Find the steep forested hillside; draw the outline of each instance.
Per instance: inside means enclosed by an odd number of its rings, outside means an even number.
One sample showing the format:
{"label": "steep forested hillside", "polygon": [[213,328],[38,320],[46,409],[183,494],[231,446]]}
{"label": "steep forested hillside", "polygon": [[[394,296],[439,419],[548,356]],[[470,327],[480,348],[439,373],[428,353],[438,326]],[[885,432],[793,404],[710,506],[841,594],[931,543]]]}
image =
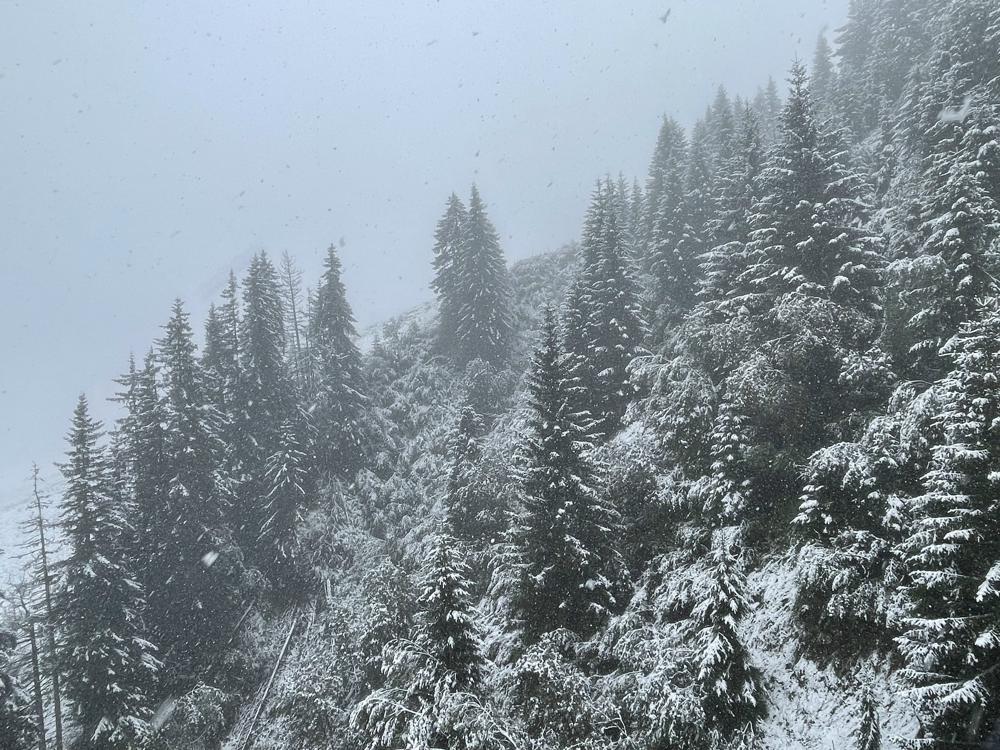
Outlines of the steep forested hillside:
{"label": "steep forested hillside", "polygon": [[262,252],[210,311],[201,347],[178,300],[159,339],[121,377],[121,420],[103,428],[82,396],[69,429],[60,533],[66,553],[52,561],[40,525],[31,531],[30,577],[10,596],[0,712],[2,747],[319,749],[638,749],[974,747],[1000,741],[1000,267],[1000,8],[994,0],[855,0],[832,45],[821,35],[812,65],[792,64],[785,98],[771,80],[750,98],[706,91],[706,116],[688,130],[664,118],[645,181],[598,179],[577,245],[507,267],[483,197],[447,198],[434,238],[435,306],[392,321],[359,344],[334,247],[308,295],[290,257],[278,266]]}

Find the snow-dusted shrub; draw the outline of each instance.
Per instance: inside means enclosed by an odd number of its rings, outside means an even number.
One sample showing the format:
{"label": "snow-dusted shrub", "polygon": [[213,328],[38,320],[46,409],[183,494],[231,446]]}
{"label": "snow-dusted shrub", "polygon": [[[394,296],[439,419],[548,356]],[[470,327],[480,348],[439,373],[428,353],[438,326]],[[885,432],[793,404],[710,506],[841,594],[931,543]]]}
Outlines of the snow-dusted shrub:
{"label": "snow-dusted shrub", "polygon": [[200,683],[175,702],[171,711],[169,697],[156,712],[164,717],[163,725],[154,733],[151,743],[151,750],[207,750],[218,747],[235,716],[239,697],[209,685]]}
{"label": "snow-dusted shrub", "polygon": [[610,706],[600,702],[590,680],[574,659],[578,638],[566,629],[546,633],[514,663],[500,674],[501,688],[508,702],[508,710],[522,722],[526,733],[531,739],[531,750],[545,750],[568,747],[594,749],[608,746],[603,731],[613,720]]}
{"label": "snow-dusted shrub", "polygon": [[834,539],[831,546],[809,543],[799,553],[796,574],[798,589],[795,611],[805,634],[802,642],[810,652],[831,656],[835,653],[860,653],[887,643],[889,637],[893,596],[892,579],[898,572],[892,544],[870,531],[844,531]]}

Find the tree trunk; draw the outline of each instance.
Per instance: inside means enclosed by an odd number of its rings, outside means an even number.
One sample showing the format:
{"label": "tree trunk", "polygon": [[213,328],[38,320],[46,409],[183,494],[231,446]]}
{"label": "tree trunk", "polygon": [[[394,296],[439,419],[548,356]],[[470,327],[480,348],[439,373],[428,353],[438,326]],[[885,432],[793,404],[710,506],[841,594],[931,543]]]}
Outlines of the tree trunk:
{"label": "tree trunk", "polygon": [[52,591],[45,536],[45,528],[41,497],[38,488],[38,468],[36,464],[33,468],[33,494],[35,503],[37,527],[39,540],[39,554],[44,592],[45,610],[45,621],[49,659],[50,663],[54,713],[55,737],[55,750],[63,750],[60,679],[57,663],[58,656],[56,646]]}
{"label": "tree trunk", "polygon": [[29,618],[27,625],[31,650],[32,681],[34,705],[38,735],[38,750],[46,750],[47,745],[41,670],[38,644],[34,621]]}

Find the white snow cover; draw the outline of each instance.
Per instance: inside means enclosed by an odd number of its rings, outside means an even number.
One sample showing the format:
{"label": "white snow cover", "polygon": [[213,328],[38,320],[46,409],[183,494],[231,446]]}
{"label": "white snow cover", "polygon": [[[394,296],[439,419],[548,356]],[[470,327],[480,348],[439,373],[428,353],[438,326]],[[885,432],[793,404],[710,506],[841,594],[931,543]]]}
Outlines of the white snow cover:
{"label": "white snow cover", "polygon": [[[761,568],[747,575],[747,596],[752,608],[742,621],[739,630],[751,663],[762,671],[768,706],[768,715],[761,727],[763,747],[775,750],[798,748],[805,750],[842,750],[854,747],[853,733],[860,715],[859,689],[853,674],[837,675],[830,666],[822,666],[800,654],[801,648],[794,623],[795,579],[794,558],[784,557],[766,562]],[[912,704],[893,677],[885,660],[873,659],[860,667],[872,670],[874,677],[873,692],[878,703],[884,747],[895,747],[894,737],[912,738],[917,729],[917,721]]]}

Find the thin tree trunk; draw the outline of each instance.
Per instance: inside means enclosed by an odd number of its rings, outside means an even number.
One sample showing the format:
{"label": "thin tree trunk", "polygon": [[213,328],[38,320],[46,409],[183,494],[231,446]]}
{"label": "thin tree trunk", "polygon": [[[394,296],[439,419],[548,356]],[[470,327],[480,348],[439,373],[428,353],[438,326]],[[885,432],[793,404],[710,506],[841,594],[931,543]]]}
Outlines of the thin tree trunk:
{"label": "thin tree trunk", "polygon": [[31,660],[34,704],[38,735],[38,750],[46,750],[46,734],[42,680],[39,656],[39,651],[34,622],[29,616],[27,625],[31,650]]}
{"label": "thin tree trunk", "polygon": [[282,257],[282,267],[288,300],[295,353],[294,368],[295,378],[300,390],[304,388],[302,372],[302,354],[300,338],[300,327],[298,317],[298,298],[300,294],[300,281],[291,257],[286,250]]}
{"label": "thin tree trunk", "polygon": [[48,652],[50,663],[53,700],[56,750],[63,750],[60,681],[57,659],[52,591],[45,536],[45,526],[41,498],[38,488],[38,466],[33,465],[33,491],[39,540],[40,560],[44,592],[46,629]]}

